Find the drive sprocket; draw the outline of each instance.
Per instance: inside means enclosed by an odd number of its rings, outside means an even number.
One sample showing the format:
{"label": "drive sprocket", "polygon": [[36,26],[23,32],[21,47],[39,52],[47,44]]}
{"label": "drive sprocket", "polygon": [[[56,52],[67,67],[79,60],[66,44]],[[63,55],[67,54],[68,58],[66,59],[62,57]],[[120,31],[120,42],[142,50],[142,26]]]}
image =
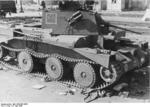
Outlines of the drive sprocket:
{"label": "drive sprocket", "polygon": [[[102,79],[106,82],[113,83],[115,80],[116,82],[117,76],[117,71],[115,70],[109,69],[104,67],[100,67],[100,75]],[[112,65],[112,67],[113,67],[113,66]]]}

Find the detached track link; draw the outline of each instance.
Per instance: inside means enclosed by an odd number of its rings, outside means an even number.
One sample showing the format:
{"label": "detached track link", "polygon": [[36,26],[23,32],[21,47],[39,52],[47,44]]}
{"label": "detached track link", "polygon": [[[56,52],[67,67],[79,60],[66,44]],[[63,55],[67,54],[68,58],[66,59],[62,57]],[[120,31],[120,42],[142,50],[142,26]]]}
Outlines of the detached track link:
{"label": "detached track link", "polygon": [[[26,52],[34,56],[34,57],[41,58],[47,58],[51,56],[55,57],[61,60],[68,62],[81,63],[96,64],[95,62],[82,59],[77,59],[71,58],[57,54],[51,54],[53,55],[48,54],[38,53],[30,49],[15,49],[5,46],[1,45],[2,47],[10,51],[19,52],[25,51]],[[71,86],[81,89],[89,89],[87,88],[83,88],[77,83],[73,81],[69,81],[70,80],[66,81],[55,81],[69,86]],[[18,71],[22,71],[20,67],[12,65],[6,62],[1,60],[0,62],[1,64],[9,69],[15,70]],[[100,84],[93,88],[90,89],[94,90],[102,90],[113,84],[114,83],[108,83],[104,82]],[[47,74],[31,73],[29,74],[44,78],[45,76],[46,78]]]}
{"label": "detached track link", "polygon": [[22,71],[21,68],[15,65],[12,65],[8,63],[1,60],[0,59],[0,64],[7,68],[11,70],[13,70],[21,72]]}

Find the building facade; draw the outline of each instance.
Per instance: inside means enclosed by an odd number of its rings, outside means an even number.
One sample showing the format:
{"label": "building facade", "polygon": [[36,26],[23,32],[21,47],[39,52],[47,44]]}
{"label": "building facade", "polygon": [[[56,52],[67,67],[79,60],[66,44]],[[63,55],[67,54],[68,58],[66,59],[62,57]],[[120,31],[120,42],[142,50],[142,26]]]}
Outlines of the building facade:
{"label": "building facade", "polygon": [[[140,11],[145,10],[149,7],[150,3],[150,0],[92,0],[95,1],[94,10],[99,11],[103,10],[108,11],[136,11],[134,10]],[[22,2],[22,4],[31,3],[35,3],[39,5],[40,5],[42,0],[16,0],[16,3],[19,4]],[[50,1],[52,0],[44,0],[48,6],[49,4],[50,6]],[[54,0],[57,1],[59,0]]]}
{"label": "building facade", "polygon": [[144,10],[148,8],[150,4],[150,0],[99,0],[102,2],[100,4],[101,10],[114,11],[136,11],[134,10],[140,11]]}

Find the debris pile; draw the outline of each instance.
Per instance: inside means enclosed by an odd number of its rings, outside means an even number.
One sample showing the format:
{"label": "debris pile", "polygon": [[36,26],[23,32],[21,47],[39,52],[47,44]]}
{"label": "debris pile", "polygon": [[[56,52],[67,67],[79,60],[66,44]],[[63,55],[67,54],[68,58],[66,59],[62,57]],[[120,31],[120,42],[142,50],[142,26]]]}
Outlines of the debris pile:
{"label": "debris pile", "polygon": [[37,84],[38,85],[34,85],[33,88],[39,90],[40,90],[46,87],[45,85]]}

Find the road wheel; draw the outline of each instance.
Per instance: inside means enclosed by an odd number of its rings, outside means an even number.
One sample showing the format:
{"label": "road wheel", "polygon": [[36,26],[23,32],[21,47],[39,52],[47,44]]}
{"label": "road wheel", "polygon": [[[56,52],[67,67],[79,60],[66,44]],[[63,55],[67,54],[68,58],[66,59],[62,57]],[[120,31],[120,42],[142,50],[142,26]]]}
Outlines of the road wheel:
{"label": "road wheel", "polygon": [[28,72],[29,73],[33,70],[33,66],[34,66],[32,57],[29,53],[25,52],[20,52],[18,56],[18,62],[20,67],[24,72]]}
{"label": "road wheel", "polygon": [[48,57],[50,58],[47,58],[45,65],[46,71],[48,75],[50,78],[50,79],[55,80],[60,80],[63,76],[63,72],[64,74],[63,70],[63,66],[61,61],[57,58],[53,57]]}
{"label": "road wheel", "polygon": [[84,88],[88,88],[93,87],[96,81],[96,75],[94,70],[92,66],[86,63],[79,63],[75,65],[74,70],[74,78],[77,83],[82,87]]}

